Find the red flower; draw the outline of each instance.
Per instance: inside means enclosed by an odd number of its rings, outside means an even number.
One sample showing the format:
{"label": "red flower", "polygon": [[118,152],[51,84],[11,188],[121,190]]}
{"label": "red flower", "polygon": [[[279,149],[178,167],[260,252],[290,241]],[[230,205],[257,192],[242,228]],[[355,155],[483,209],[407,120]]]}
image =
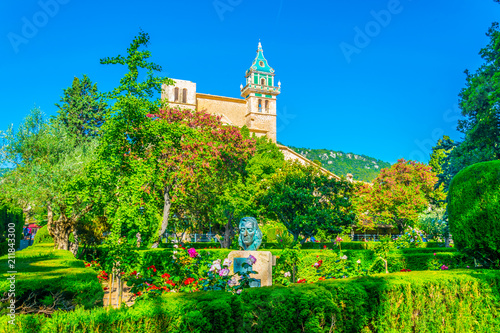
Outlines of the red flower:
{"label": "red flower", "polygon": [[160,276],[165,279],[169,279],[171,277],[168,273],[164,273],[164,274]]}
{"label": "red flower", "polygon": [[320,277],[319,279],[320,281],[324,281],[325,279],[325,277]]}
{"label": "red flower", "polygon": [[193,278],[187,278],[184,282],[185,285],[188,285],[195,281],[195,279]]}
{"label": "red flower", "polygon": [[296,282],[298,283],[305,283],[306,281],[306,279],[301,279]]}
{"label": "red flower", "polygon": [[325,245],[322,247],[325,249],[327,249],[327,246]]}

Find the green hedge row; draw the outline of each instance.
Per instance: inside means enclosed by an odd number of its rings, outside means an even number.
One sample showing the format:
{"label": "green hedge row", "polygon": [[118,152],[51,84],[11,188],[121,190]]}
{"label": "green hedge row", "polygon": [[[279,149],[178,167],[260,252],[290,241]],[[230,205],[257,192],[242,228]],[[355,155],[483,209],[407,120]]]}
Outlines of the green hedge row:
{"label": "green hedge row", "polygon": [[[473,260],[451,248],[440,248],[438,249],[409,249],[399,250],[389,253],[388,260],[388,267],[390,272],[397,272],[403,269],[417,270],[421,271],[429,269],[429,262],[435,259],[452,269],[457,268],[475,267]],[[172,255],[172,249],[151,249],[139,251],[139,262],[136,268],[139,271],[144,271],[146,267],[153,265],[159,270],[167,272]],[[316,270],[311,266],[317,261],[319,255],[325,262],[328,260],[334,260],[337,258],[335,252],[331,250],[301,250],[301,261],[297,268],[297,273],[299,278],[305,278],[316,275]],[[351,262],[356,262],[359,258],[362,268],[367,270],[370,269],[374,272],[381,272],[383,268],[381,263],[373,269],[372,265],[377,258],[372,250],[344,250],[342,254],[346,255]],[[222,260],[227,257],[232,250],[228,249],[209,249],[205,250],[198,250],[198,252],[209,252],[211,260],[221,259]],[[274,277],[281,270],[280,257],[284,251],[280,250],[270,250],[271,253],[277,257],[277,265],[273,270]]]}
{"label": "green hedge row", "polygon": [[[201,249],[216,248],[220,248],[220,243],[218,242],[198,242],[194,243],[188,242],[190,243],[185,243],[184,245],[189,248]],[[170,249],[174,248],[175,243],[162,243],[160,248],[170,248]]]}
{"label": "green hedge row", "polygon": [[[342,242],[341,245],[342,249],[358,250],[373,249],[377,243],[372,241],[367,242],[359,241],[354,241],[350,242]],[[307,242],[302,245],[302,249],[322,249],[326,246],[328,248],[338,248],[338,245],[332,242]],[[197,242],[195,243],[186,243],[185,246],[192,247],[197,249],[214,248],[220,248],[220,243],[216,242]],[[262,250],[281,249],[277,242],[262,242],[260,249]],[[423,248],[443,248],[445,243],[432,242],[423,242]],[[163,248],[173,248],[174,244],[172,243],[164,243],[160,246]]]}
{"label": "green hedge row", "polygon": [[231,332],[285,332],[289,333],[304,332],[496,332],[500,326],[500,271],[464,271],[450,272],[422,272],[402,273],[344,280],[329,280],[313,284],[296,284],[290,287],[268,287],[247,289],[241,295],[219,292],[201,292],[190,294],[169,294],[156,299],[139,302],[132,307],[113,310],[101,309],[86,310],[80,309],[73,312],[55,312],[52,317],[29,315],[17,316],[14,328],[7,323],[8,317],[0,317],[0,332],[69,332],[123,332],[172,332],[220,333]]}

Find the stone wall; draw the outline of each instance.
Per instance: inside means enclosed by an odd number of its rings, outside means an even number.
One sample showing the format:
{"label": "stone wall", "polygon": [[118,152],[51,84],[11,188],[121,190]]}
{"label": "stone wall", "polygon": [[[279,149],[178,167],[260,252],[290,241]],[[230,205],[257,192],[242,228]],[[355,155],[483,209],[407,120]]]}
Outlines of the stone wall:
{"label": "stone wall", "polygon": [[212,95],[204,94],[197,94],[197,110],[205,110],[209,113],[216,115],[223,115],[222,120],[225,123],[236,126],[241,127],[245,125],[246,101],[242,99],[232,98]]}
{"label": "stone wall", "polygon": [[[162,85],[162,92],[161,96],[162,100],[167,99],[170,107],[176,107],[190,109],[195,109],[196,105],[196,83],[186,80],[172,79],[176,84],[172,86]],[[187,93],[186,103],[183,102],[183,96],[184,88]],[[175,91],[176,87],[178,90],[178,97],[176,102],[175,95]]]}

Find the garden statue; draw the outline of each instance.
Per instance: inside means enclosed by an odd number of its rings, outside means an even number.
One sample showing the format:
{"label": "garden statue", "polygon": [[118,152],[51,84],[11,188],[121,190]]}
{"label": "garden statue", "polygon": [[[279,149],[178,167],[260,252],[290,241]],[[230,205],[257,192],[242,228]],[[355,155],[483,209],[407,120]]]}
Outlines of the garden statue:
{"label": "garden statue", "polygon": [[245,217],[240,220],[239,227],[239,239],[238,237],[239,245],[246,251],[256,251],[262,243],[262,238],[263,236],[261,231],[259,228],[257,221],[254,217]]}

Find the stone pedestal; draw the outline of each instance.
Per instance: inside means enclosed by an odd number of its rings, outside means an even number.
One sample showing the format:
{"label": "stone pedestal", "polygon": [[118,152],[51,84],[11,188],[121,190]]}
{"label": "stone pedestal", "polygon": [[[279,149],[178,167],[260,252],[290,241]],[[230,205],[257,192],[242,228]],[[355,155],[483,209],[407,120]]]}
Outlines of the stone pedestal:
{"label": "stone pedestal", "polygon": [[250,255],[254,256],[256,259],[256,263],[252,266],[252,270],[257,272],[257,274],[250,274],[250,277],[257,279],[260,282],[250,287],[268,286],[272,286],[272,268],[276,263],[276,257],[272,255],[272,253],[268,251],[233,251],[229,253],[228,257],[233,263],[231,267],[231,273],[240,272],[243,270],[242,263],[247,261]]}

